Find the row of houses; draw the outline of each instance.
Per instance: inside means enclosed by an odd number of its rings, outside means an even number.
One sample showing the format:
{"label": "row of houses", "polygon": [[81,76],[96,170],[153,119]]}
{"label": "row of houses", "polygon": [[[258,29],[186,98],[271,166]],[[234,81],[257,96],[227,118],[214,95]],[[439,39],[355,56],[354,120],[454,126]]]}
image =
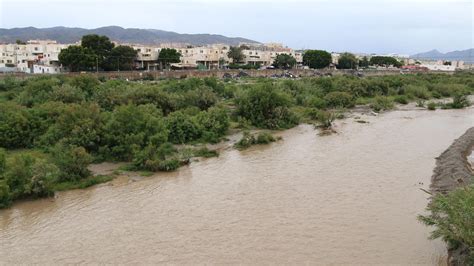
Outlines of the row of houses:
{"label": "row of houses", "polygon": [[0,44],[0,72],[5,72],[9,71],[14,72],[39,73],[58,73],[61,69],[58,57],[61,50],[68,47],[70,45],[62,44],[58,44],[57,42],[49,40],[31,40],[23,44]]}
{"label": "row of houses", "polygon": [[[205,46],[200,46],[196,47],[192,46],[168,45],[162,45],[159,47],[139,46],[131,45],[137,52],[137,64],[141,69],[154,70],[158,68],[157,60],[161,49],[166,48],[172,48],[177,50],[181,55],[181,62],[171,65],[175,68],[194,68],[217,69],[221,68],[233,62],[227,55],[231,46],[224,44],[216,44]],[[272,65],[276,57],[281,54],[288,54],[296,58],[297,63],[301,65],[303,60],[303,56],[301,52],[297,52],[280,44],[241,44],[241,47],[246,47],[241,51],[244,55],[243,64],[258,65],[264,67]]]}
{"label": "row of houses", "polygon": [[[181,55],[181,62],[172,64],[172,67],[176,69],[220,69],[232,63],[232,60],[227,56],[230,46],[225,44],[216,44],[205,46],[193,46],[189,44],[179,43],[165,43],[158,46],[152,46],[131,44],[127,44],[137,51],[137,56],[135,60],[135,69],[154,70],[159,69],[158,58],[160,51],[164,48],[172,48],[177,50]],[[59,61],[59,55],[61,51],[71,45],[78,45],[78,43],[72,44],[61,44],[51,40],[31,40],[25,43],[0,44],[0,72],[51,73],[58,73],[64,71]],[[303,57],[303,53],[276,43],[262,44],[253,44],[242,44],[244,57],[243,64],[258,65],[264,67],[268,67],[272,65],[276,57],[281,54],[288,54],[292,56],[296,59],[298,66],[302,67]],[[435,71],[454,71],[458,69],[465,69],[473,66],[467,65],[462,61],[422,60],[409,58],[407,55],[397,55],[391,54],[385,56],[392,56],[403,62],[406,68],[417,68]],[[332,53],[332,66],[336,65],[340,56],[340,53]],[[366,57],[370,58],[374,54],[355,54],[360,59]]]}
{"label": "row of houses", "polygon": [[[59,61],[59,53],[70,45],[78,45],[76,44],[60,44],[55,41],[49,40],[31,40],[22,44],[0,44],[0,72],[14,71],[15,72],[38,73],[57,73],[64,70]],[[137,56],[135,60],[135,65],[136,69],[155,70],[159,69],[158,58],[160,51],[164,48],[172,48],[177,50],[181,55],[181,62],[171,65],[175,68],[187,69],[192,68],[217,69],[226,66],[233,61],[227,56],[230,46],[223,44],[217,44],[205,46],[194,46],[182,44],[163,44],[159,46],[149,46],[143,45],[127,44],[137,51]],[[280,54],[288,54],[296,58],[297,64],[302,65],[302,54],[280,44],[240,44],[245,49],[241,52],[245,55],[243,64],[259,65],[263,67],[267,67],[272,65],[276,57]]]}

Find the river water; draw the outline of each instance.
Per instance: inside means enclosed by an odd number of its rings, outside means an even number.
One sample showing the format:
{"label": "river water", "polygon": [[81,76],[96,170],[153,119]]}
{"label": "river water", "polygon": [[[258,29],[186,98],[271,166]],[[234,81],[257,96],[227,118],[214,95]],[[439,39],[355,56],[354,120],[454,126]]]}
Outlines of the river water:
{"label": "river water", "polygon": [[59,264],[66,263],[121,263],[226,264],[233,263],[256,264],[291,264],[295,263],[328,264],[419,264],[436,265],[445,255],[445,248],[442,242],[428,240],[429,231],[415,219],[417,215],[424,212],[428,197],[420,188],[428,189],[436,157],[469,128],[474,125],[474,109],[456,111],[394,111],[374,117],[361,117],[371,123],[357,123],[351,117],[337,124],[338,133],[328,136],[319,136],[312,126],[303,125],[281,133],[283,140],[270,145],[253,147],[243,152],[231,149],[222,152],[220,157],[196,162],[173,173],[163,173],[134,182],[127,182],[122,179],[85,190],[78,190],[58,193],[57,198],[17,203],[10,209],[0,211],[0,264],[21,263]]}

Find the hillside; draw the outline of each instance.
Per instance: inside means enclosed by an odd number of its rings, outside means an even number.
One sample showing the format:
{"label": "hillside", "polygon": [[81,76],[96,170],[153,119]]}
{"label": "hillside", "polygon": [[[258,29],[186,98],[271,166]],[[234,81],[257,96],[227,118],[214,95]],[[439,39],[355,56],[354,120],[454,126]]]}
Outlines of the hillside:
{"label": "hillside", "polygon": [[427,52],[415,54],[415,55],[410,56],[411,58],[422,59],[443,60],[451,60],[464,61],[467,63],[474,63],[474,48],[473,48],[465,50],[448,52],[449,53],[442,53],[437,50],[432,50]]}
{"label": "hillside", "polygon": [[116,26],[110,26],[93,29],[73,28],[64,27],[40,28],[31,27],[6,29],[0,28],[0,42],[9,43],[19,40],[26,41],[32,39],[49,39],[58,41],[60,43],[74,43],[80,40],[83,35],[90,34],[107,35],[111,40],[123,43],[152,44],[168,43],[172,42],[187,43],[194,45],[204,45],[218,43],[223,43],[231,45],[236,45],[242,42],[253,43],[258,43],[255,41],[238,37],[227,37],[222,35],[206,34],[181,34],[174,32],[152,29],[123,28]]}

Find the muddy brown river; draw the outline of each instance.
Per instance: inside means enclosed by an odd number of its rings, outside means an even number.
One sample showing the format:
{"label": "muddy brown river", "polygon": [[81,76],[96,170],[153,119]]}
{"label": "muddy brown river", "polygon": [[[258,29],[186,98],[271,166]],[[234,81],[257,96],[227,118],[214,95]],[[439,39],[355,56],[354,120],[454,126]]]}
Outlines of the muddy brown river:
{"label": "muddy brown river", "polygon": [[356,123],[352,117],[337,124],[338,134],[319,136],[312,126],[303,125],[281,133],[284,140],[270,145],[254,147],[242,152],[231,149],[224,150],[219,157],[196,162],[173,173],[160,174],[134,182],[121,179],[85,190],[79,190],[57,193],[57,198],[17,203],[10,209],[0,211],[0,264],[25,263],[54,264],[77,263],[109,263],[234,264],[238,263],[249,264],[414,264],[437,265],[446,253],[443,242],[427,240],[429,231],[415,219],[417,215],[424,212],[428,197],[420,188],[428,189],[436,157],[469,128],[474,125],[474,108],[465,110],[425,111],[394,111],[374,117],[361,117],[371,123]]}

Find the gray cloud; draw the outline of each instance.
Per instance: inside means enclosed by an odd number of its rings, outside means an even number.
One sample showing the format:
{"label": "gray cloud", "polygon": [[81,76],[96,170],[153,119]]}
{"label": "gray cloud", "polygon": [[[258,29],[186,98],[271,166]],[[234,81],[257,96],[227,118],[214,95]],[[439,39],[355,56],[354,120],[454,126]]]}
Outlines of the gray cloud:
{"label": "gray cloud", "polygon": [[152,28],[175,31],[182,33],[215,33],[249,38],[264,42],[281,42],[295,48],[317,48],[335,51],[374,52],[384,53],[388,52],[411,53],[433,49],[444,51],[473,48],[473,22],[472,13],[473,5],[471,1],[441,0],[320,0],[313,1],[305,0],[290,1],[266,0],[229,0],[225,1],[209,0],[172,1],[168,0],[111,1],[99,0],[45,0],[41,1],[23,0],[0,0],[0,27],[6,28],[30,26],[40,27],[67,26],[92,28],[110,25],[117,25],[125,27]]}

